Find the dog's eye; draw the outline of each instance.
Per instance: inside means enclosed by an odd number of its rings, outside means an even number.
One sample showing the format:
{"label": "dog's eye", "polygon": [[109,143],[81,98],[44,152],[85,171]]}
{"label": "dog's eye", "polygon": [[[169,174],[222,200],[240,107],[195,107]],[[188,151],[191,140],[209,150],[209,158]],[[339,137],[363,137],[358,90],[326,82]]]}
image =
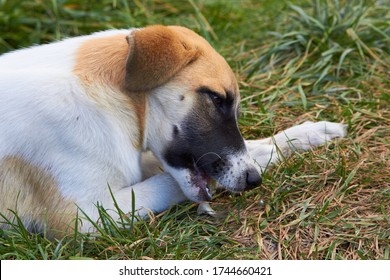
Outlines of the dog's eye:
{"label": "dog's eye", "polygon": [[224,96],[221,94],[215,91],[214,91],[207,87],[199,87],[201,88],[197,89],[197,92],[201,94],[205,94],[210,98],[213,103],[218,109],[222,109],[224,106],[226,100]]}
{"label": "dog's eye", "polygon": [[216,107],[222,107],[223,103],[224,103],[224,99],[218,95],[216,94],[211,94],[209,95],[213,102]]}

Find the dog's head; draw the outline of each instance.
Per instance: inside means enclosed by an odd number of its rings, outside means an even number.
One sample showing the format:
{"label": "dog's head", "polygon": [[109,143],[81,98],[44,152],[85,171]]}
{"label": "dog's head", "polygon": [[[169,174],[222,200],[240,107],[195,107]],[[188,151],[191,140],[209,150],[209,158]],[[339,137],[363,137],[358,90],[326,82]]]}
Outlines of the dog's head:
{"label": "dog's head", "polygon": [[223,58],[201,37],[186,28],[173,26],[169,27],[154,26],[134,31],[129,37],[130,50],[126,68],[126,89],[134,94],[145,94],[147,101],[145,132],[144,132],[147,145],[164,165],[165,170],[174,177],[187,197],[194,201],[210,200],[209,183],[215,181],[228,190],[238,192],[252,188],[261,184],[261,179],[249,156],[243,139],[238,128],[237,121],[239,106],[239,92],[237,82],[231,69]]}

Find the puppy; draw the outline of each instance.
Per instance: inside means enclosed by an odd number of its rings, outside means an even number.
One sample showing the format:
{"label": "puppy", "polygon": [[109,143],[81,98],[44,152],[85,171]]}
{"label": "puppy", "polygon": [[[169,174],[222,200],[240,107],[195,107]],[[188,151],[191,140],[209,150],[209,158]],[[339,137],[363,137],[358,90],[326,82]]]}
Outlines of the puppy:
{"label": "puppy", "polygon": [[[270,139],[244,142],[237,125],[237,117],[240,98],[238,86],[232,71],[224,59],[201,37],[186,28],[177,26],[151,26],[146,28],[125,30],[111,30],[8,53],[0,57],[0,212],[3,220],[11,220],[15,211],[28,230],[42,231],[45,227],[53,235],[65,233],[74,226],[74,218],[86,215],[93,221],[99,220],[96,203],[107,209],[115,209],[114,201],[125,214],[135,209],[137,215],[144,216],[150,211],[160,212],[187,199],[197,202],[207,201],[212,197],[209,188],[211,181],[234,193],[254,188],[261,183],[260,173],[270,164],[279,161],[295,149],[309,149],[333,138],[345,136],[344,125],[329,122],[307,123],[283,132]],[[91,224],[83,218],[78,229],[85,232],[91,229]],[[119,218],[117,211],[112,211],[113,218]],[[136,205],[131,205],[134,194]]]}

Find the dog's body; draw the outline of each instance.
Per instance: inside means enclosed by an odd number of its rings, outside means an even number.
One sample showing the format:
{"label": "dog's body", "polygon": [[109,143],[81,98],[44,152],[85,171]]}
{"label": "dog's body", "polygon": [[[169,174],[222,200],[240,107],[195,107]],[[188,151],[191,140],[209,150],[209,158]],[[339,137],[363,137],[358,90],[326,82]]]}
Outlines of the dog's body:
{"label": "dog's body", "polygon": [[[10,209],[15,211],[27,227],[41,230],[44,226],[64,233],[76,216],[78,207],[93,220],[98,220],[96,203],[108,209],[115,209],[110,191],[111,190],[121,210],[128,213],[135,208],[141,216],[150,210],[158,212],[187,199],[200,202],[210,199],[208,184],[213,180],[226,189],[237,192],[257,186],[261,181],[259,174],[270,164],[280,160],[278,150],[287,155],[293,149],[308,149],[336,137],[343,137],[346,133],[343,125],[328,122],[308,123],[292,128],[269,139],[244,142],[237,127],[237,114],[239,103],[238,87],[233,74],[225,60],[202,38],[185,28],[154,26],[141,29],[107,31],[14,52],[0,56],[0,212],[7,218],[12,217]],[[86,232],[91,225],[84,221],[80,229]],[[135,196],[135,205],[132,205],[132,191]]]}

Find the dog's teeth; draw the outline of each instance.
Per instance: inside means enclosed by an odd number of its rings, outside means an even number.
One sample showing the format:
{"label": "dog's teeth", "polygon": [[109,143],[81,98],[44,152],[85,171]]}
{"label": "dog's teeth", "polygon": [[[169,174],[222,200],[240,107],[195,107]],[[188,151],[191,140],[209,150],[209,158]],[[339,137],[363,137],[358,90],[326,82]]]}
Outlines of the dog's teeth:
{"label": "dog's teeth", "polygon": [[205,189],[207,194],[210,200],[212,198],[212,194],[213,194],[210,189],[208,185],[207,185]]}

